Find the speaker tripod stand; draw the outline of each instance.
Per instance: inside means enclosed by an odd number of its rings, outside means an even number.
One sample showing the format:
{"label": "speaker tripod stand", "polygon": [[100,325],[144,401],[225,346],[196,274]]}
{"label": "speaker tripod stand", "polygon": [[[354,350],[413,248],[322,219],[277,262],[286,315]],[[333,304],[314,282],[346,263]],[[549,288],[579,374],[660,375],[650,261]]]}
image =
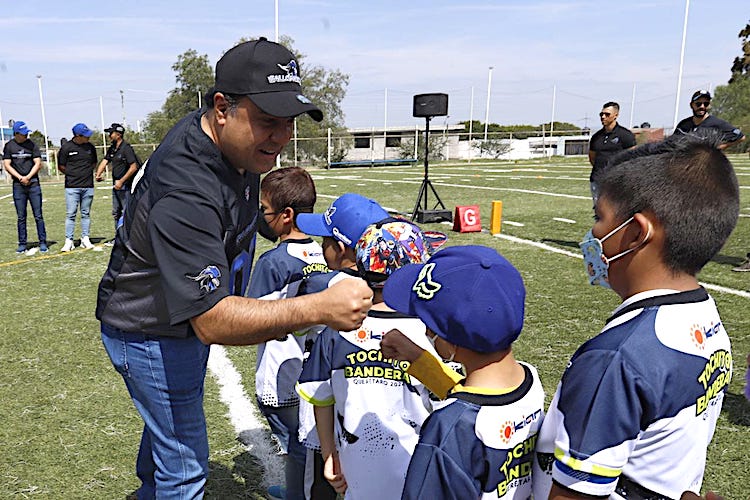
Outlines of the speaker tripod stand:
{"label": "speaker tripod stand", "polygon": [[[431,116],[425,116],[426,121],[424,145],[424,175],[419,192],[412,214],[411,221],[415,220],[419,223],[447,221],[452,222],[452,215],[449,209],[447,210],[440,197],[429,179],[429,163],[428,159],[429,153],[429,127]],[[435,204],[430,210],[428,200],[428,189],[432,192],[436,200]]]}

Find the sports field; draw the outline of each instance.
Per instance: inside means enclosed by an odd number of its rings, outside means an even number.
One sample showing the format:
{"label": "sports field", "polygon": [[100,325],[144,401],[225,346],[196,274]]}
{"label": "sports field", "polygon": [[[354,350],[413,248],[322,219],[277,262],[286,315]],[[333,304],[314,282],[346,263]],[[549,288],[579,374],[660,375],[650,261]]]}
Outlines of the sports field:
{"label": "sports field", "polygon": [[[64,237],[64,189],[61,181],[43,184],[45,218],[51,247],[49,253],[16,257],[16,220],[9,183],[0,185],[0,273],[2,277],[0,342],[0,498],[123,498],[139,485],[133,470],[142,425],[119,375],[112,368],[101,344],[94,312],[97,283],[108,262],[109,248],[59,253]],[[596,334],[618,302],[616,294],[588,285],[577,244],[592,224],[587,161],[583,158],[532,161],[430,164],[430,178],[446,206],[479,205],[485,232],[460,234],[437,222],[422,227],[449,232],[449,245],[476,244],[494,247],[519,268],[528,290],[525,328],[514,347],[517,357],[538,366],[549,402],[567,360],[582,342]],[[707,476],[703,487],[721,492],[728,499],[747,499],[750,495],[750,469],[746,466],[750,441],[750,404],[742,397],[746,356],[750,350],[750,273],[732,273],[750,249],[750,161],[746,155],[732,157],[742,188],[741,217],[737,228],[722,252],[701,272],[700,279],[715,299],[734,347],[734,375],[709,453]],[[253,407],[255,348],[213,348],[206,386],[206,409],[211,450],[211,472],[207,487],[208,498],[265,498],[263,482],[268,467],[277,479],[281,472]],[[384,207],[408,214],[414,206],[423,173],[422,166],[312,170],[318,192],[317,211],[322,211],[337,195],[352,191],[377,199]],[[92,240],[96,243],[112,237],[110,186],[98,186],[92,212]],[[502,235],[492,236],[487,231],[492,200],[503,201]],[[37,240],[33,220],[29,211],[29,241]],[[258,254],[271,246],[261,242]]]}

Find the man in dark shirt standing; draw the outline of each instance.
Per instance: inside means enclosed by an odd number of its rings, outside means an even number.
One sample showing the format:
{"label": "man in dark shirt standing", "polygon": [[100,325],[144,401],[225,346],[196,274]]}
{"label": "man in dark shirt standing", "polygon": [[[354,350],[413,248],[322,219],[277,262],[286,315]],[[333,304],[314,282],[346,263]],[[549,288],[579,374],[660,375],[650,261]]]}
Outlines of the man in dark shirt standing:
{"label": "man in dark shirt standing", "polygon": [[112,142],[103,159],[96,170],[96,182],[103,181],[103,173],[107,164],[111,164],[113,182],[112,213],[116,229],[125,209],[127,197],[129,193],[132,179],[141,165],[131,145],[124,141],[125,128],[120,124],[112,123],[110,127],[105,130]]}
{"label": "man in dark shirt standing", "polygon": [[[718,131],[721,135],[721,144],[717,147],[722,150],[744,141],[746,137],[740,129],[723,120],[709,114],[712,96],[708,90],[698,90],[692,95],[690,105],[693,115],[684,119],[677,124],[674,134],[683,134],[694,133],[700,135],[712,129]],[[731,269],[736,272],[750,272],[750,253],[748,253],[745,261],[739,266]]]}
{"label": "man in dark shirt standing", "polygon": [[635,136],[631,131],[617,123],[617,119],[619,115],[619,104],[611,101],[604,104],[599,116],[603,127],[593,135],[590,141],[589,152],[589,160],[593,168],[590,176],[590,180],[592,184],[592,194],[595,194],[594,179],[595,174],[606,166],[609,161],[613,156],[622,151],[635,146],[636,144]]}
{"label": "man in dark shirt standing", "polygon": [[102,340],[114,367],[121,375],[144,424],[135,470],[141,482],[137,498],[202,498],[209,467],[208,437],[203,407],[204,383],[210,344],[247,345],[268,341],[312,325],[325,324],[335,329],[349,331],[360,326],[372,304],[372,292],[362,279],[346,279],[321,292],[283,300],[260,300],[243,297],[251,272],[259,213],[259,186],[261,174],[271,171],[286,144],[291,140],[295,117],[305,113],[320,122],[324,115],[302,92],[298,65],[294,55],[286,48],[263,38],[240,44],[226,52],[217,63],[215,87],[207,93],[206,106],[187,115],[172,128],[136,176],[130,199],[117,235],[107,271],[100,282],[96,314],[101,323]]}
{"label": "man in dark shirt standing", "polygon": [[60,251],[67,252],[75,248],[74,241],[74,235],[76,215],[80,207],[81,219],[81,247],[89,249],[94,247],[89,238],[90,226],[90,210],[94,196],[94,180],[93,173],[97,163],[97,156],[96,149],[89,141],[93,132],[83,123],[78,123],[72,127],[73,138],[62,145],[58,155],[58,170],[65,175],[66,218],[65,229],[65,243]]}
{"label": "man in dark shirt standing", "polygon": [[731,146],[739,143],[747,139],[740,129],[732,125],[727,122],[709,114],[712,96],[707,90],[698,90],[692,95],[690,105],[693,115],[680,121],[677,125],[674,134],[680,134],[695,133],[699,135],[703,132],[712,129],[718,130],[721,134],[721,143],[719,149],[723,150]]}
{"label": "man in dark shirt standing", "polygon": [[43,253],[48,251],[46,236],[46,230],[42,210],[42,194],[38,174],[41,167],[41,156],[40,149],[28,137],[30,131],[24,121],[16,121],[13,126],[14,138],[6,143],[3,150],[3,161],[6,170],[13,180],[13,198],[17,214],[18,244],[16,252],[20,254],[27,251],[27,228],[26,223],[27,203],[31,204],[36,226],[39,242],[39,250]]}

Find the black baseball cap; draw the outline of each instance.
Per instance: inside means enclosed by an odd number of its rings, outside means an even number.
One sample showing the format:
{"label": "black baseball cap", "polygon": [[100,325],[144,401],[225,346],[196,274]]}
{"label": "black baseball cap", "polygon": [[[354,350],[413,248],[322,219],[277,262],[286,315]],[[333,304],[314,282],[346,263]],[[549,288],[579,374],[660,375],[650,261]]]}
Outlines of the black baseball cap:
{"label": "black baseball cap", "polygon": [[709,101],[712,98],[710,92],[706,90],[698,90],[692,95],[691,102],[691,103],[697,101],[699,98],[703,97],[708,99]]}
{"label": "black baseball cap", "polygon": [[107,127],[104,131],[107,133],[116,132],[123,134],[125,133],[125,129],[124,128],[121,124],[117,123],[112,123],[108,129]]}
{"label": "black baseball cap", "polygon": [[302,94],[301,81],[298,64],[293,54],[285,47],[261,37],[257,40],[243,43],[232,48],[223,55],[216,65],[216,90],[227,94],[245,95],[265,113],[278,117],[293,117],[306,112],[313,120],[320,121],[324,118],[321,110]]}

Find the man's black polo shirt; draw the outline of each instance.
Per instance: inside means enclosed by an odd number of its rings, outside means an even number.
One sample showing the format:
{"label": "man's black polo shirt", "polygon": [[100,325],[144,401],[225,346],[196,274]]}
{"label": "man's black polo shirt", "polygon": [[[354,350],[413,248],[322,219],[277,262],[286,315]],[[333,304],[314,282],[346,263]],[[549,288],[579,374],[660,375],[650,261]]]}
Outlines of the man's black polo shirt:
{"label": "man's black polo shirt", "polygon": [[608,132],[603,128],[596,132],[592,137],[590,141],[590,151],[594,151],[596,154],[591,175],[591,179],[593,179],[594,173],[605,167],[611,158],[621,151],[628,149],[636,145],[635,136],[631,131],[617,123],[612,131]]}
{"label": "man's black polo shirt", "polygon": [[58,154],[58,162],[60,166],[65,167],[65,188],[92,188],[94,185],[94,179],[93,174],[97,161],[97,157],[96,148],[89,142],[78,144],[71,140],[63,144]]}
{"label": "man's black polo shirt", "polygon": [[723,120],[709,114],[698,126],[694,124],[692,117],[689,117],[679,122],[675,130],[675,134],[681,133],[685,134],[694,132],[700,135],[701,133],[710,129],[717,129],[721,134],[721,139],[723,143],[734,142],[745,136],[740,129]]}

